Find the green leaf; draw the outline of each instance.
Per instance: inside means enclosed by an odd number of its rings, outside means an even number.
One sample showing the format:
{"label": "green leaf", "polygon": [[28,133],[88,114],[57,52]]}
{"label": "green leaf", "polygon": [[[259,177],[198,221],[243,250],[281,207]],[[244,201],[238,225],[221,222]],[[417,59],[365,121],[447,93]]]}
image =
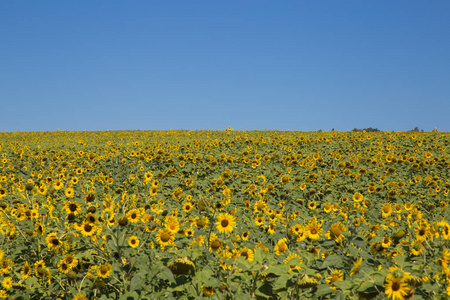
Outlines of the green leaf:
{"label": "green leaf", "polygon": [[341,256],[331,255],[325,258],[325,259],[320,267],[321,269],[325,269],[331,266],[334,268],[341,268],[343,265],[343,259]]}
{"label": "green leaf", "polygon": [[334,285],[338,287],[342,290],[348,290],[352,289],[353,285],[350,281],[346,280],[347,281],[337,281],[333,283]]}
{"label": "green leaf", "polygon": [[315,296],[318,297],[323,296],[331,293],[335,293],[336,291],[330,288],[328,284],[321,284],[317,286],[317,291],[316,289]]}
{"label": "green leaf", "polygon": [[173,275],[173,274],[170,269],[164,266],[163,266],[161,270],[158,274],[158,278],[165,280],[167,280],[172,283],[175,283],[175,279]]}
{"label": "green leaf", "polygon": [[134,292],[124,294],[121,296],[120,296],[119,300],[132,300],[139,299],[139,294],[136,293],[138,292],[132,291]]}
{"label": "green leaf", "polygon": [[130,281],[130,291],[138,290],[141,286],[143,282],[142,279],[141,275],[139,273],[134,276],[133,277]]}

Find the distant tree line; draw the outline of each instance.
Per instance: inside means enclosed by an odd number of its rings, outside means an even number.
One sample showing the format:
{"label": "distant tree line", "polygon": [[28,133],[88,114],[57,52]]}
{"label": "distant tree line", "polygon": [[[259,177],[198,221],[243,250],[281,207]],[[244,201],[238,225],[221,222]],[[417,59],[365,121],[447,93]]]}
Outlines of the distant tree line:
{"label": "distant tree line", "polygon": [[[376,128],[368,127],[370,128],[358,129],[360,128],[355,128],[351,131],[356,132],[360,132],[364,131],[369,132],[379,132],[380,130]],[[421,131],[417,126],[414,129],[410,130],[407,131],[414,132],[423,132],[423,128]]]}

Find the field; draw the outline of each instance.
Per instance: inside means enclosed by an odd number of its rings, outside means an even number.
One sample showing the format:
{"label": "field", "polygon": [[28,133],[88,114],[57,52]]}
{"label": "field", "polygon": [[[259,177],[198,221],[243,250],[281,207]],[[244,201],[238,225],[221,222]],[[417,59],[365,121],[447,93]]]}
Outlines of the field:
{"label": "field", "polygon": [[1,298],[16,299],[309,299],[445,299],[450,294],[449,153],[450,134],[438,132],[348,132],[234,131],[230,128],[223,131],[135,131],[0,133],[0,264]]}

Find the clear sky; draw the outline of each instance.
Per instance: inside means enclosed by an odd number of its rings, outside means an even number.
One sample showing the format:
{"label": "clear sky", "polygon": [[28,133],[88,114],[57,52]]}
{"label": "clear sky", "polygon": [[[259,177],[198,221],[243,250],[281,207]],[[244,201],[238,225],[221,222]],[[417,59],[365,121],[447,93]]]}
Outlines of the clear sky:
{"label": "clear sky", "polygon": [[18,1],[0,1],[0,131],[105,130],[135,130],[202,129],[221,130],[230,126],[237,130],[347,130],[370,127],[386,130],[404,131],[417,127],[429,131],[435,127],[450,132],[450,1],[360,1],[248,1]]}

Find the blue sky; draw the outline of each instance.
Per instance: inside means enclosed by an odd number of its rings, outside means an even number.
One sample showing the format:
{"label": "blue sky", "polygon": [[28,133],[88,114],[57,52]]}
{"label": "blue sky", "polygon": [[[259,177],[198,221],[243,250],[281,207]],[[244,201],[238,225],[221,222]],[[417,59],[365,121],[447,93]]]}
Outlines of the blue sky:
{"label": "blue sky", "polygon": [[347,130],[370,127],[386,130],[404,131],[417,127],[429,131],[436,127],[443,131],[450,131],[450,1],[153,1],[19,1],[0,1],[0,131],[105,130],[135,130],[202,129],[221,130],[230,126],[237,130]]}

